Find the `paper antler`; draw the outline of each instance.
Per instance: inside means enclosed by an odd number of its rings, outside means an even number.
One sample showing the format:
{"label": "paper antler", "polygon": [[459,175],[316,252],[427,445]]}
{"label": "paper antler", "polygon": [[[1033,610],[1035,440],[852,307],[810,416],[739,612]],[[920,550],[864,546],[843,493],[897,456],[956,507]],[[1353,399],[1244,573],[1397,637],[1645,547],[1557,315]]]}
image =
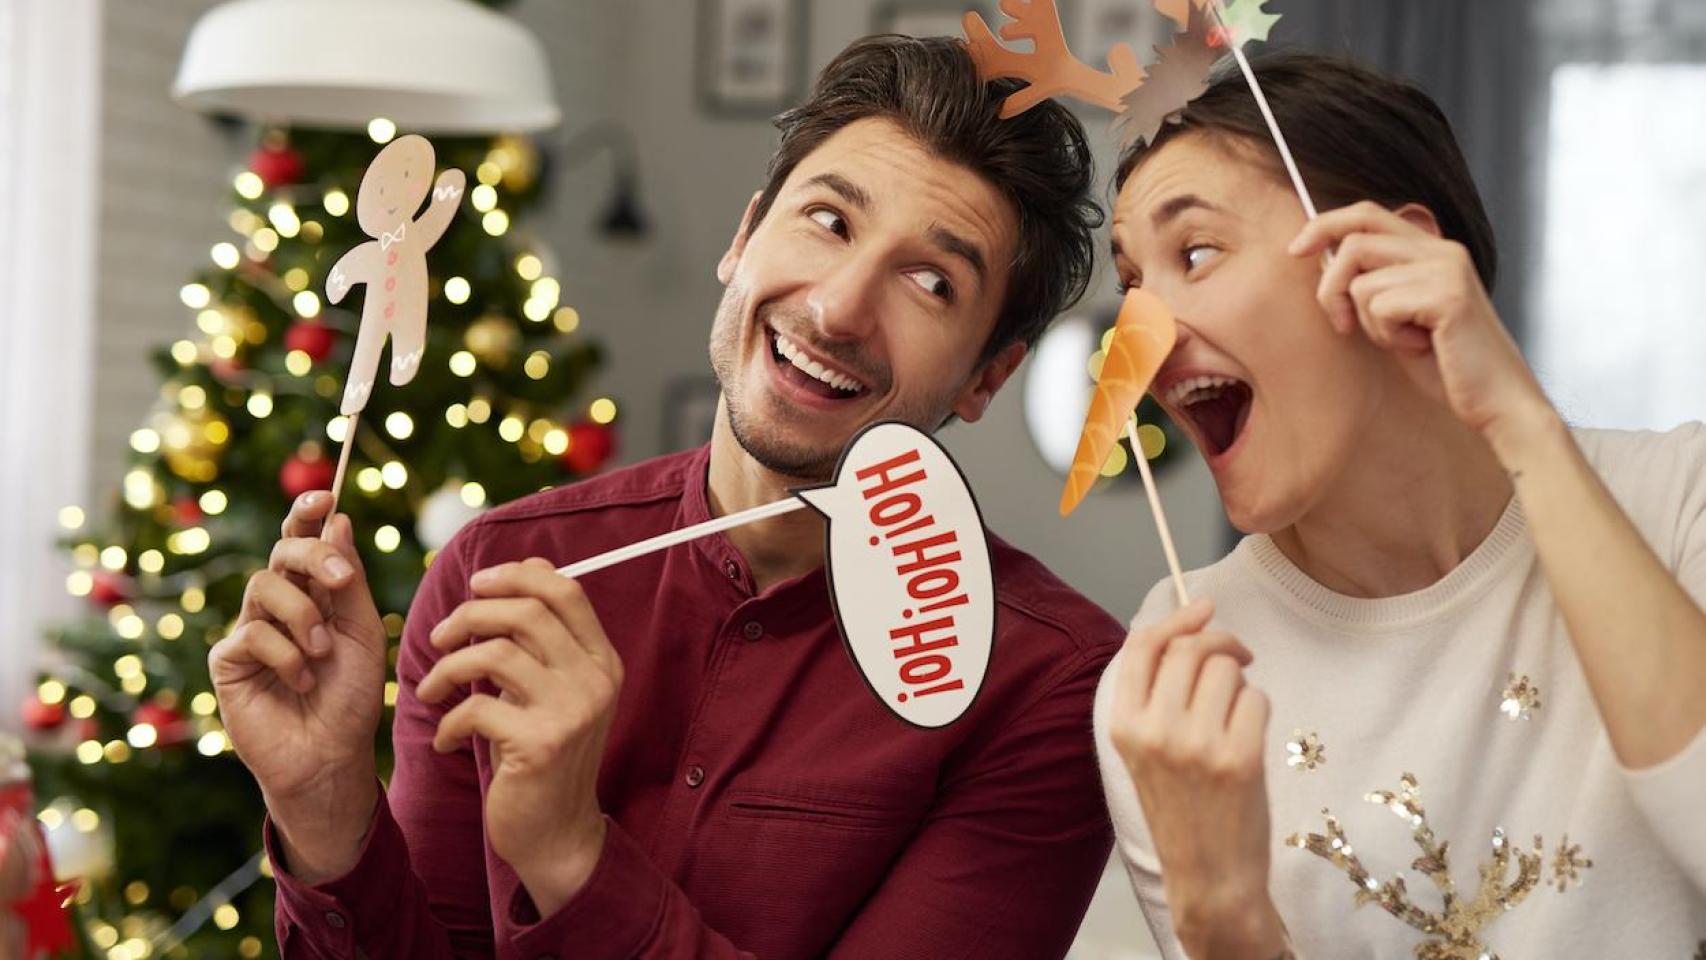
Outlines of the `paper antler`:
{"label": "paper antler", "polygon": [[962,22],[971,54],[983,79],[1010,78],[1025,80],[1029,85],[1006,98],[1000,116],[1012,118],[1051,96],[1064,95],[1119,113],[1124,110],[1125,95],[1143,83],[1145,74],[1129,44],[1117,43],[1107,54],[1111,72],[1103,72],[1075,58],[1068,48],[1055,0],[1002,0],[999,10],[1013,21],[1002,25],[999,35],[1008,41],[1032,39],[1035,52],[1014,51],[998,41],[982,17],[976,12],[965,13]]}

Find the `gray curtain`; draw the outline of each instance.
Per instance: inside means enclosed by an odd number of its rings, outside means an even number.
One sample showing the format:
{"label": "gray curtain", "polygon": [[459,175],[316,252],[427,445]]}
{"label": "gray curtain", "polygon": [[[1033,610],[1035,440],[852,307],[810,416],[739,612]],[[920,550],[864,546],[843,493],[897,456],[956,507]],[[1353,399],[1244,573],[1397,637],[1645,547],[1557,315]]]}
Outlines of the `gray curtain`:
{"label": "gray curtain", "polygon": [[1417,83],[1440,104],[1456,131],[1498,237],[1500,264],[1494,299],[1503,319],[1521,341],[1527,322],[1524,292],[1539,257],[1532,245],[1534,216],[1543,182],[1536,174],[1536,159],[1543,129],[1546,84],[1530,23],[1531,0],[1287,0],[1273,8],[1284,15],[1273,33],[1274,45],[1344,55]]}

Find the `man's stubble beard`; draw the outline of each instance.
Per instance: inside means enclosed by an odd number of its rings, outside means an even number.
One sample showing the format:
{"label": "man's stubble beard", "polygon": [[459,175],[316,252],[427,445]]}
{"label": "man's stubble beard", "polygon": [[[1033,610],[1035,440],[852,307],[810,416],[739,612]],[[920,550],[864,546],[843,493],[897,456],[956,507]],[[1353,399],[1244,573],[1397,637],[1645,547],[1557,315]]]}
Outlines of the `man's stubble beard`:
{"label": "man's stubble beard", "polygon": [[[747,328],[748,296],[737,281],[726,286],[718,307],[708,348],[713,372],[719,383],[730,431],[745,453],[766,469],[781,476],[809,482],[826,482],[832,479],[842,451],[841,443],[829,450],[789,442],[757,422],[745,405],[739,387],[742,335]],[[933,432],[951,419],[953,392],[915,405],[907,404],[889,412],[883,419],[903,421],[927,432]],[[771,363],[770,343],[761,344],[762,362]],[[798,335],[797,331],[783,331],[792,337]]]}

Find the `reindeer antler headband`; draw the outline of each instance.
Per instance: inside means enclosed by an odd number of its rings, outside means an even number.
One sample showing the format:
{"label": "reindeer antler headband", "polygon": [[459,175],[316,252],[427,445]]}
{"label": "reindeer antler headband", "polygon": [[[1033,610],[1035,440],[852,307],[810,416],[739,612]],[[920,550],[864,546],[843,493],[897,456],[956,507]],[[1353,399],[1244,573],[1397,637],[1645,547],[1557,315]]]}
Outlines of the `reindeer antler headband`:
{"label": "reindeer antler headband", "polygon": [[1010,21],[999,28],[1002,40],[1033,40],[1033,52],[1015,51],[1001,44],[978,12],[967,12],[962,20],[968,46],[982,79],[1016,78],[1028,84],[1004,100],[1001,116],[1013,118],[1053,95],[1068,96],[1112,111],[1124,143],[1153,139],[1168,118],[1206,90],[1210,71],[1224,48],[1230,48],[1260,108],[1308,216],[1313,219],[1317,212],[1242,46],[1246,42],[1265,41],[1279,16],[1263,10],[1267,0],[1233,0],[1226,6],[1219,0],[1152,0],[1157,11],[1181,27],[1167,48],[1155,48],[1159,58],[1147,70],[1139,64],[1129,44],[1121,42],[1110,48],[1107,72],[1076,59],[1068,49],[1055,0],[1001,0],[1000,10]]}

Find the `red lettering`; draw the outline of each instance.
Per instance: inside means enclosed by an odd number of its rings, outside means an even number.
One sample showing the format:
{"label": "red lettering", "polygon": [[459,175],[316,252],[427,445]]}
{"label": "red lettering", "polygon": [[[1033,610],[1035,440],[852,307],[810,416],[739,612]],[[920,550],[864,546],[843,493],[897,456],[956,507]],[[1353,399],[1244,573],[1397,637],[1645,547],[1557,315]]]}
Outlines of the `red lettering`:
{"label": "red lettering", "polygon": [[959,587],[959,576],[952,567],[924,572],[912,578],[907,585],[909,595],[915,599],[921,600],[932,599],[952,592]]}
{"label": "red lettering", "polygon": [[[919,512],[922,507],[922,500],[917,494],[908,492],[898,494],[876,503],[869,511],[870,521],[879,526],[887,526],[907,520]],[[898,505],[898,511],[894,509]]]}
{"label": "red lettering", "polygon": [[927,548],[947,546],[957,542],[957,535],[953,530],[931,537],[896,546],[891,550],[897,558],[910,553],[914,559],[897,567],[897,573],[904,576],[932,567],[959,561],[962,555],[957,551],[926,557]]}
{"label": "red lettering", "polygon": [[916,658],[906,661],[900,668],[900,677],[903,682],[914,685],[934,682],[946,676],[952,669],[952,662],[946,655],[933,654]]}
{"label": "red lettering", "polygon": [[[957,635],[954,631],[955,620],[951,616],[907,625],[890,631],[891,641],[899,641],[905,638],[911,638],[911,643],[894,650],[894,658],[901,659],[922,653],[958,646]],[[926,635],[938,631],[946,631],[946,636],[939,639],[926,640]]]}
{"label": "red lettering", "polygon": [[881,482],[874,487],[862,491],[864,498],[868,500],[885,495],[898,488],[927,479],[924,469],[896,478],[890,474],[894,470],[919,461],[920,457],[917,450],[913,449],[881,463],[857,471],[855,475],[858,480],[865,480],[875,476],[881,476]]}

